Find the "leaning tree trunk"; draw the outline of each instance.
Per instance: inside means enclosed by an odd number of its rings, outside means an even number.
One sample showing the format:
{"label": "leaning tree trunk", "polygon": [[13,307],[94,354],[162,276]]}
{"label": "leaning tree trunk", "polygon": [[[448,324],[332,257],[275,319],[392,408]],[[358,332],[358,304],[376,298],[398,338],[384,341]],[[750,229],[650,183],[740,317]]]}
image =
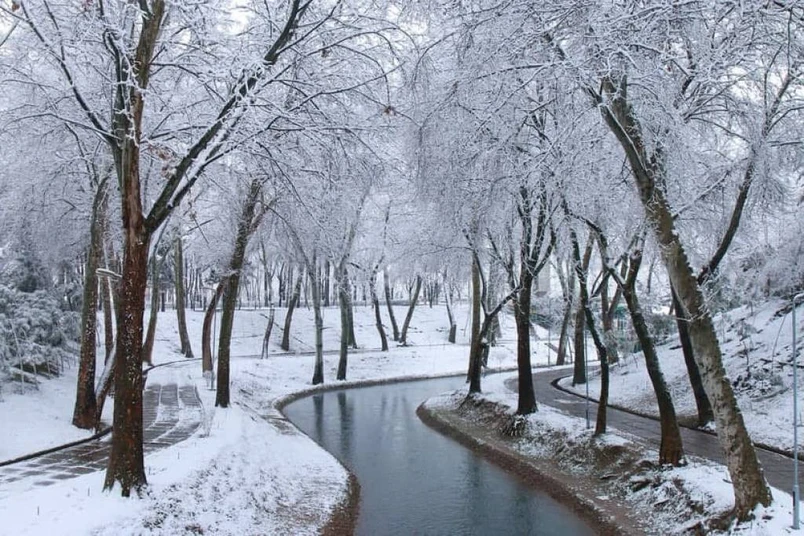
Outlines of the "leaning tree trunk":
{"label": "leaning tree trunk", "polygon": [[388,340],[382,322],[380,305],[376,290],[376,282],[377,270],[374,270],[369,279],[369,286],[370,294],[375,315],[375,324],[381,339],[381,351],[388,351]]}
{"label": "leaning tree trunk", "polygon": [[395,317],[393,309],[389,278],[390,278],[388,267],[386,266],[383,271],[383,277],[384,293],[387,307],[392,328],[393,340],[398,341],[400,340],[400,336],[398,326]]}
{"label": "leaning tree trunk", "polygon": [[283,351],[290,351],[290,337],[292,318],[294,311],[298,304],[300,299],[303,274],[303,270],[300,269],[295,283],[292,296],[288,302],[288,309],[285,317],[283,335],[280,346]]}
{"label": "leaning tree trunk", "polygon": [[[104,321],[105,364],[111,359],[114,348],[114,316],[116,313],[114,302],[116,297],[112,288],[113,284],[109,276],[100,278],[101,292]],[[104,255],[106,259],[106,268],[109,269],[109,258],[111,255],[109,251],[105,251]]]}
{"label": "leaning tree trunk", "polygon": [[207,372],[211,373],[213,370],[213,364],[211,347],[212,333],[211,335],[213,321],[218,302],[222,295],[226,286],[226,281],[224,277],[218,284],[205,312],[202,329],[202,372]]}
{"label": "leaning tree trunk", "polygon": [[647,218],[652,228],[671,282],[685,315],[689,320],[689,331],[695,360],[699,367],[704,387],[712,405],[717,429],[717,435],[725,454],[727,466],[734,486],[736,516],[741,521],[749,520],[756,505],[770,505],[772,497],[746,427],[730,382],[725,372],[716,332],[702,292],[677,231],[670,205],[660,185],[665,183],[666,175],[661,153],[650,153],[643,137],[641,127],[627,98],[627,81],[625,76],[616,81],[607,76],[602,86],[606,102],[600,109],[607,124],[622,146],[630,165]]}
{"label": "leaning tree trunk", "polygon": [[175,270],[175,290],[176,298],[175,302],[177,314],[179,336],[180,338],[181,352],[185,357],[192,358],[193,354],[187,329],[185,310],[185,293],[183,243],[182,238],[178,237],[175,244],[174,268]]}
{"label": "leaning tree trunk", "polygon": [[152,356],[155,339],[155,335],[159,306],[159,264],[155,254],[151,262],[151,272],[152,284],[151,299],[149,315],[149,320],[147,328],[145,340],[142,349],[142,359],[144,363],[152,364]]}
{"label": "leaning tree trunk", "polygon": [[572,313],[572,302],[570,301],[565,303],[565,308],[562,320],[557,351],[556,365],[564,365],[566,361],[568,330]]}
{"label": "leaning tree trunk", "polygon": [[251,183],[244,203],[238,224],[233,252],[228,265],[226,281],[223,296],[219,340],[216,394],[215,406],[225,408],[229,407],[230,399],[230,363],[231,339],[235,312],[240,284],[240,279],[249,238],[256,229],[260,220],[260,215],[256,215],[256,206],[260,198],[262,190],[262,181],[258,178],[254,178]]}
{"label": "leaning tree trunk", "polygon": [[97,274],[103,246],[103,219],[102,208],[106,193],[106,178],[99,183],[94,200],[90,228],[90,244],[87,252],[81,321],[82,326],[79,367],[75,402],[72,423],[76,428],[89,429],[94,427],[96,420],[97,402],[95,390],[96,358],[96,342],[98,287],[99,282]]}
{"label": "leaning tree trunk", "polygon": [[658,356],[655,350],[655,344],[644,317],[635,287],[636,277],[641,261],[641,253],[632,256],[629,273],[622,292],[631,317],[633,326],[645,358],[647,370],[656,396],[660,417],[661,436],[659,456],[659,463],[679,466],[683,458],[683,444],[672,398],[662,372]]}
{"label": "leaning tree trunk", "polygon": [[267,358],[269,354],[269,344],[274,322],[275,315],[275,311],[273,307],[271,307],[269,312],[269,316],[267,321],[266,328],[264,334],[262,347],[261,358]]}
{"label": "leaning tree trunk", "polygon": [[704,388],[700,370],[695,362],[694,354],[689,332],[689,321],[675,293],[671,287],[671,292],[673,300],[673,305],[678,333],[686,368],[688,373],[688,377],[696,403],[699,427],[703,427],[714,420],[713,408]]}
{"label": "leaning tree trunk", "polygon": [[417,275],[414,289],[409,306],[403,325],[399,340],[403,346],[407,346],[407,334],[416,304],[418,300],[422,284],[422,276]]}

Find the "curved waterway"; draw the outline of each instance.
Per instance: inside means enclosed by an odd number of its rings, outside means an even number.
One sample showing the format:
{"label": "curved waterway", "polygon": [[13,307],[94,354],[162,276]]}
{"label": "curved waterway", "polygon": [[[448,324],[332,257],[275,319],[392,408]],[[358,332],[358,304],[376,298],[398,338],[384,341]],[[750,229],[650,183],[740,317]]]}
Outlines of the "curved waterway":
{"label": "curved waterway", "polygon": [[463,379],[453,377],[347,389],[312,395],[289,404],[284,410],[285,415],[297,426],[335,456],[356,475],[361,487],[359,516],[356,533],[360,535],[583,535],[594,533],[573,512],[546,495],[524,485],[514,477],[455,442],[424,425],[415,414],[416,408],[427,398],[463,386]]}

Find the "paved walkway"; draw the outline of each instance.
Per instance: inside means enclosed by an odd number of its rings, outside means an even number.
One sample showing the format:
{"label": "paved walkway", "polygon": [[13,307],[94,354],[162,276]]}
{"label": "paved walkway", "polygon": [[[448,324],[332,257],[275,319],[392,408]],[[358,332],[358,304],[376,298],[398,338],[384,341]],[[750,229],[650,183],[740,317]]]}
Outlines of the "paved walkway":
{"label": "paved walkway", "polygon": [[[143,420],[145,453],[148,454],[177,443],[191,436],[198,428],[202,419],[203,409],[195,387],[188,385],[179,386],[174,383],[161,384],[155,383],[148,385],[144,392]],[[0,468],[0,499],[4,496],[3,485],[28,478],[35,486],[47,486],[63,480],[106,469],[111,445],[111,435],[103,438]]]}
{"label": "paved walkway", "polygon": [[[577,417],[586,417],[586,401],[584,397],[559,390],[550,383],[555,380],[572,374],[570,369],[535,371],[534,380],[537,402],[557,408]],[[635,415],[609,407],[607,411],[607,425],[637,437],[646,444],[658,450],[660,443],[660,425],[658,421],[650,418]],[[768,482],[775,487],[792,493],[793,471],[793,459],[758,447],[757,452]],[[725,460],[717,438],[713,435],[697,430],[681,428],[684,449],[686,454],[706,458],[725,465]],[[589,404],[590,423],[594,428],[597,409],[597,404],[592,400]],[[517,392],[516,378],[506,381],[506,387]],[[804,489],[804,474],[799,475],[800,488]]]}

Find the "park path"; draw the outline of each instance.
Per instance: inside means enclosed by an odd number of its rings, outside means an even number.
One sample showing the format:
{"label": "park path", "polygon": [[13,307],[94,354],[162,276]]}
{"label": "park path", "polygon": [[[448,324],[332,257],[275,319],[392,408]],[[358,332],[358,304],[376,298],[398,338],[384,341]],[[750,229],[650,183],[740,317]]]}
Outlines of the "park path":
{"label": "park path", "polygon": [[[143,411],[144,447],[146,455],[175,444],[188,438],[198,429],[202,420],[203,408],[195,387],[191,385],[179,385],[175,383],[152,383],[144,390]],[[106,469],[111,445],[111,435],[84,443],[15,463],[0,468],[0,499],[9,493],[2,488],[8,484],[25,479],[35,486],[46,486],[68,479]]]}
{"label": "park path", "polygon": [[[557,388],[552,384],[559,379],[571,375],[571,370],[564,369],[534,371],[534,384],[537,402],[551,406],[577,417],[585,418],[587,405],[584,396]],[[657,419],[633,414],[609,406],[607,410],[607,423],[609,427],[631,434],[649,446],[658,450],[660,443],[660,425]],[[758,447],[757,454],[769,483],[776,488],[791,492],[793,484],[793,458]],[[706,458],[725,465],[725,459],[716,436],[703,431],[686,428],[681,428],[685,454]],[[594,428],[597,409],[597,402],[590,398],[589,409],[590,424]],[[517,392],[516,377],[506,381],[506,387],[513,392]],[[804,489],[804,474],[799,474],[800,487]]]}

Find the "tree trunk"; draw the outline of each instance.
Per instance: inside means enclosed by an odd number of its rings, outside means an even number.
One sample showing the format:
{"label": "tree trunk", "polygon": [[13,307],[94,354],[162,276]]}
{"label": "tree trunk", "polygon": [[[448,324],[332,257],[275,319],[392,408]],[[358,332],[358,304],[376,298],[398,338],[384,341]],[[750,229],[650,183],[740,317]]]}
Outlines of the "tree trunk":
{"label": "tree trunk", "polygon": [[393,310],[391,290],[389,278],[390,278],[388,267],[386,266],[383,271],[384,285],[384,292],[390,320],[392,328],[393,340],[398,342],[400,339],[399,331]]}
{"label": "tree trunk", "polygon": [[565,307],[560,331],[556,361],[556,365],[560,366],[565,364],[566,358],[568,334],[568,330],[572,313],[572,302],[565,302]]}
{"label": "tree trunk", "polygon": [[152,284],[151,299],[149,315],[149,320],[147,328],[145,340],[142,349],[142,361],[151,365],[152,363],[152,355],[155,339],[155,332],[157,324],[157,319],[159,307],[159,268],[160,264],[156,257],[156,252],[151,261],[151,272]]}
{"label": "tree trunk", "polygon": [[299,268],[299,272],[295,282],[293,294],[288,303],[288,308],[285,319],[282,340],[280,346],[284,351],[290,351],[290,337],[292,318],[294,311],[298,304],[300,298],[303,274],[303,270]]}
{"label": "tree trunk", "polygon": [[584,306],[580,298],[576,307],[574,323],[574,352],[573,375],[572,386],[576,385],[585,384],[587,380],[586,373],[586,361],[585,330],[585,319]]}
{"label": "tree trunk", "polygon": [[[338,296],[340,308],[341,331],[340,342],[339,359],[336,380],[345,380],[347,367],[349,340],[349,299],[348,288],[344,290],[345,282],[341,279],[338,284]],[[337,279],[344,277],[342,272]]]}
{"label": "tree trunk", "polygon": [[315,324],[315,357],[314,372],[312,380],[312,385],[317,385],[324,382],[323,367],[323,318],[321,308],[321,293],[319,289],[318,280],[320,273],[314,254],[313,259],[312,266],[308,267],[308,274],[313,291],[312,296]]}
{"label": "tree trunk", "polygon": [[117,333],[115,377],[114,424],[111,451],[104,485],[105,489],[111,489],[116,482],[120,484],[122,496],[128,497],[133,489],[138,492],[147,484],[143,456],[143,398],[142,357],[144,298],[147,283],[148,247],[150,238],[144,229],[138,188],[135,193],[129,192],[124,203],[137,205],[135,210],[128,210],[128,224],[125,228],[125,246],[122,278],[120,282],[120,314],[117,319]]}
{"label": "tree trunk", "polygon": [[267,358],[269,354],[269,344],[275,317],[275,310],[271,306],[269,313],[269,315],[264,334],[263,342],[262,347],[261,358]]}
{"label": "tree trunk", "polygon": [[518,399],[517,414],[522,415],[531,414],[537,410],[532,375],[530,345],[530,318],[533,275],[523,259],[520,276],[521,284],[515,305],[515,317],[517,336]]}
{"label": "tree trunk", "polygon": [[400,341],[403,346],[407,346],[407,334],[416,304],[418,299],[422,284],[422,277],[417,274],[415,285],[407,313],[405,318],[400,336]]}
{"label": "tree trunk", "polygon": [[371,300],[375,315],[375,324],[381,339],[381,351],[388,351],[389,348],[386,334],[382,324],[380,303],[376,291],[376,282],[377,270],[375,269],[372,273],[369,279],[369,288]]}
{"label": "tree trunk", "polygon": [[90,244],[87,252],[81,321],[82,326],[79,367],[76,394],[72,424],[78,428],[89,429],[94,427],[96,420],[97,402],[95,390],[96,358],[96,342],[98,287],[99,283],[97,273],[103,246],[103,219],[102,208],[106,194],[106,179],[102,179],[98,186],[94,201],[90,226]]}
{"label": "tree trunk", "polygon": [[444,273],[444,289],[446,310],[448,315],[449,325],[448,342],[454,344],[456,340],[457,327],[452,309],[452,298],[446,276],[446,270]]}
{"label": "tree trunk", "polygon": [[235,310],[237,306],[241,275],[249,239],[258,226],[261,216],[256,214],[256,207],[262,192],[262,179],[254,178],[251,183],[243,206],[237,229],[234,247],[227,270],[227,275],[222,304],[221,323],[219,338],[217,384],[215,407],[226,408],[230,405],[230,349]]}
{"label": "tree trunk", "polygon": [[626,281],[622,288],[625,301],[632,319],[632,323],[644,355],[648,372],[656,397],[660,415],[661,435],[659,458],[659,463],[679,466],[683,458],[683,444],[672,398],[661,370],[659,359],[656,353],[654,341],[644,317],[635,287],[637,273],[641,263],[641,252],[637,251],[631,257],[631,264]]}
{"label": "tree trunk", "polygon": [[226,286],[225,278],[219,282],[213,295],[206,309],[203,321],[202,332],[202,372],[213,372],[213,364],[211,347],[212,333],[211,335],[213,321],[218,302],[223,293]]}
{"label": "tree trunk", "polygon": [[649,153],[643,137],[641,128],[627,99],[627,80],[623,77],[615,82],[612,78],[606,77],[602,86],[607,103],[600,108],[609,127],[618,139],[627,156],[647,218],[651,225],[672,285],[689,324],[689,332],[695,360],[699,367],[705,390],[712,404],[719,440],[724,451],[735,494],[735,513],[740,521],[748,520],[757,504],[769,505],[772,497],[746,428],[731,385],[723,367],[722,356],[712,320],[702,293],[676,229],[671,209],[663,191],[659,186],[665,182],[665,171],[661,153]]}
{"label": "tree trunk", "polygon": [[330,261],[326,259],[324,263],[323,276],[323,303],[324,307],[330,307]]}
{"label": "tree trunk", "polygon": [[481,392],[480,374],[481,368],[481,323],[480,319],[482,294],[481,284],[480,267],[475,256],[473,256],[471,276],[472,290],[472,307],[471,312],[472,316],[469,367],[467,379],[470,384],[469,390],[469,394]]}
{"label": "tree trunk", "polygon": [[[108,362],[112,356],[114,348],[114,332],[115,298],[112,287],[113,285],[111,280],[108,276],[100,278],[101,292],[103,307],[104,325],[105,358],[104,363]],[[105,250],[104,254],[106,258],[106,268],[109,269],[111,264],[109,260],[111,253]]]}
{"label": "tree trunk", "polygon": [[188,358],[192,358],[193,354],[187,329],[185,310],[185,302],[184,267],[183,244],[182,237],[177,237],[175,245],[175,258],[174,256],[175,278],[176,308],[181,349],[181,353]]}
{"label": "tree trunk", "polygon": [[689,326],[689,320],[680,304],[675,292],[671,288],[676,324],[689,380],[697,407],[698,422],[698,426],[703,427],[714,420],[714,416],[712,407],[703,385],[700,371],[695,361],[692,344],[690,338],[688,326]]}

